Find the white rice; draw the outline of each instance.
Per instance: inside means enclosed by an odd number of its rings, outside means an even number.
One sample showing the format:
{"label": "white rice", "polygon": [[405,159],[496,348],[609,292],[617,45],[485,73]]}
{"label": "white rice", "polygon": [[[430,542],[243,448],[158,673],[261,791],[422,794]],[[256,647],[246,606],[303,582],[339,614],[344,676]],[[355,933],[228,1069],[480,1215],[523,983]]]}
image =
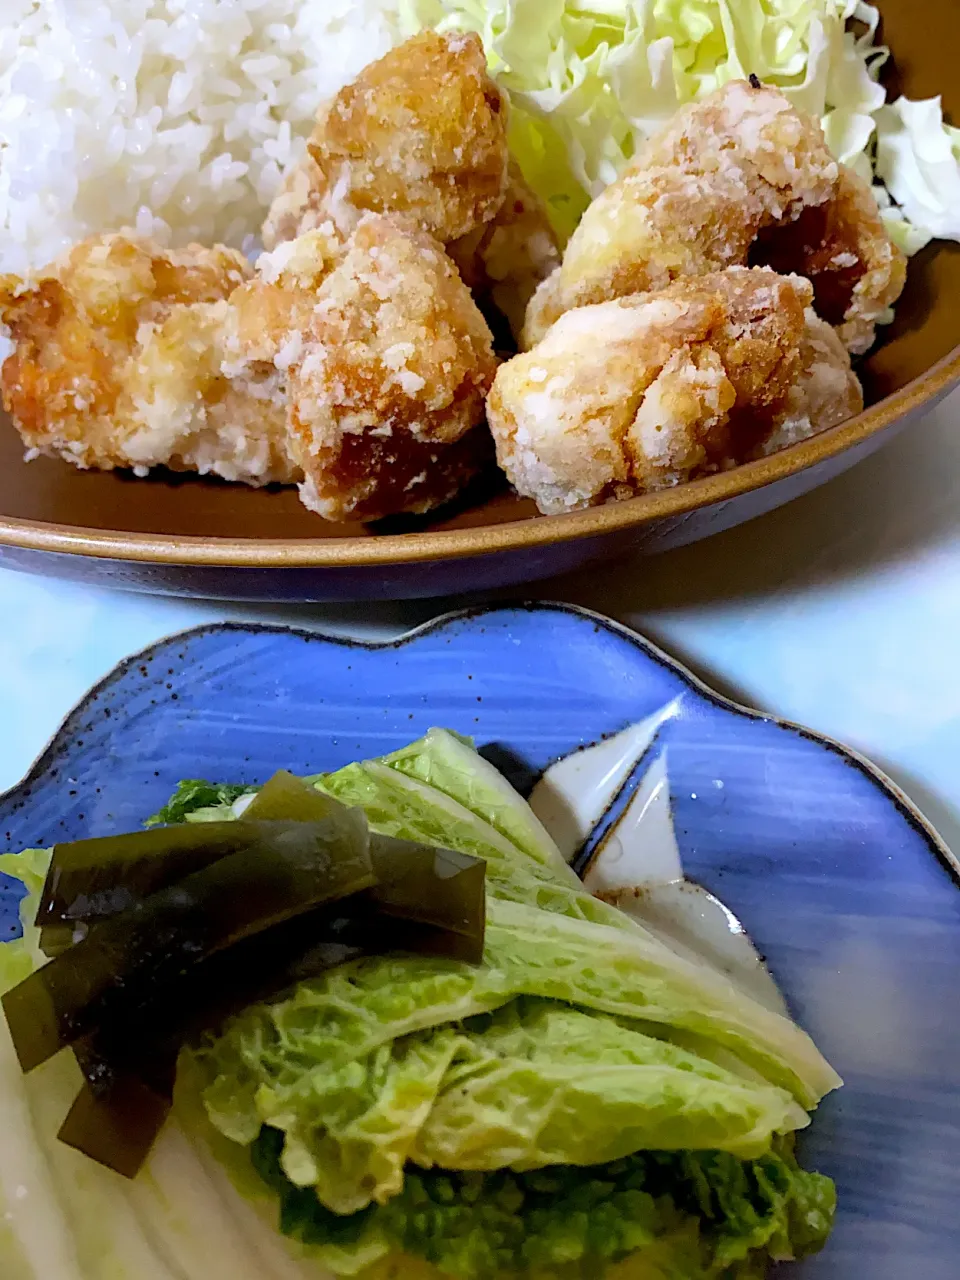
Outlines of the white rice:
{"label": "white rice", "polygon": [[71,244],[89,234],[128,226],[178,243],[222,241],[240,247],[256,232],[284,171],[300,157],[318,105],[399,40],[398,0],[0,0],[0,270],[21,273],[47,264]]}

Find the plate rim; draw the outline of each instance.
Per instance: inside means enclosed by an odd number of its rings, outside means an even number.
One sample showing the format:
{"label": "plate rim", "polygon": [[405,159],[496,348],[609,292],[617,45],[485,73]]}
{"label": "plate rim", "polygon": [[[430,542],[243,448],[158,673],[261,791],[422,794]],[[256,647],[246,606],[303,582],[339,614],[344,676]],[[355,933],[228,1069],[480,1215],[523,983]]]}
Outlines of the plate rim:
{"label": "plate rim", "polygon": [[31,790],[53,762],[58,743],[72,718],[79,716],[98,699],[100,694],[147,658],[183,642],[223,633],[287,635],[340,648],[379,651],[402,649],[431,633],[494,615],[522,613],[562,613],[612,633],[630,642],[643,655],[675,675],[703,700],[740,718],[774,725],[828,750],[856,769],[892,803],[903,819],[924,839],[932,853],[960,890],[960,860],[930,821],[903,789],[866,755],[828,735],[778,715],[754,709],[718,692],[675,657],[628,625],[592,609],[562,601],[546,600],[522,601],[476,605],[442,613],[390,639],[375,640],[332,634],[323,630],[276,623],[246,622],[229,620],[207,623],[169,633],[123,658],[99,678],[63,716],[51,736],[19,781],[0,793],[0,808],[27,806]]}
{"label": "plate rim", "polygon": [[925,372],[847,422],[767,457],[717,474],[630,499],[556,516],[538,516],[464,529],[347,538],[249,539],[113,531],[0,515],[0,548],[66,554],[87,559],[182,567],[233,568],[342,569],[468,559],[486,555],[541,548],[626,531],[722,504],[800,473],[837,456],[923,410],[930,410],[960,382],[960,343]]}

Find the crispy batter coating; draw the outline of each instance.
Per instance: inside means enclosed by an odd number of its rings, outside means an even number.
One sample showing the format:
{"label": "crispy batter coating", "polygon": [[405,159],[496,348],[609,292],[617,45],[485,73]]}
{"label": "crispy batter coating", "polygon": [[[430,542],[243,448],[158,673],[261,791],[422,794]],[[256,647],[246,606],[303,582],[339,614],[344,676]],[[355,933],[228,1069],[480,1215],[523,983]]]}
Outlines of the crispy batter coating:
{"label": "crispy batter coating", "polygon": [[570,308],[667,287],[672,281],[746,263],[752,244],[762,227],[794,219],[804,208],[823,204],[833,194],[838,172],[817,121],[796,111],[780,92],[734,80],[700,103],[683,107],[663,132],[651,139],[617,180],[592,203],[566,248],[561,268],[541,286],[529,307],[523,345],[534,346],[552,322]]}
{"label": "crispy batter coating", "polygon": [[812,334],[808,335],[809,281],[760,269],[734,268],[674,284],[659,293],[633,296],[571,310],[554,325],[537,347],[500,367],[487,405],[499,463],[520,493],[534,498],[543,514],[556,514],[669,486],[734,465],[758,454],[777,429],[789,423],[794,438],[832,424],[832,400],[821,396],[828,382],[823,365],[842,377],[846,408],[853,409],[855,382],[846,353],[830,329],[828,342],[811,312]]}
{"label": "crispy batter coating", "polygon": [[131,467],[143,474],[157,464],[255,484],[298,482],[305,505],[329,519],[371,519],[390,514],[426,511],[452,497],[493,452],[483,421],[483,404],[496,368],[489,330],[453,263],[434,239],[404,219],[365,214],[345,249],[337,240],[315,231],[262,257],[255,276],[242,257],[220,249],[167,253],[151,243],[116,235],[85,242],[62,266],[32,285],[10,278],[0,287],[0,313],[16,344],[2,371],[4,401],[29,450],[58,455],[81,467]]}
{"label": "crispy batter coating", "polygon": [[260,279],[239,290],[235,298],[237,359],[271,360],[284,377],[289,409],[289,449],[305,476],[300,493],[306,506],[329,519],[374,519],[389,514],[426,511],[450,499],[487,459],[491,448],[483,423],[483,407],[496,367],[489,330],[451,260],[437,241],[404,218],[369,214],[361,220],[340,263],[329,271],[329,242],[318,232],[281,246],[262,263]]}
{"label": "crispy batter coating", "polygon": [[262,232],[267,249],[331,221],[343,237],[350,235],[364,211],[407,214],[444,244],[468,234],[494,217],[503,203],[507,182],[506,99],[487,73],[483,45],[476,34],[441,36],[429,31],[417,35],[373,63],[320,110],[304,162],[292,172],[270,210]]}
{"label": "crispy batter coating", "polygon": [[273,405],[272,371],[238,387],[220,372],[217,347],[230,293],[252,273],[243,255],[222,247],[167,250],[152,242],[118,234],[92,238],[76,246],[65,259],[29,282],[6,276],[0,283],[0,319],[8,328],[14,347],[2,370],[2,398],[30,454],[58,455],[82,468],[133,468],[140,472],[161,463],[176,469],[202,471],[255,483],[292,478],[284,440],[283,415]]}
{"label": "crispy batter coating", "polygon": [[491,221],[447,246],[448,252],[458,266],[461,276],[485,311],[493,309],[505,317],[516,340],[520,340],[527,306],[538,286],[556,269],[560,262],[559,245],[543,204],[528,185],[515,162],[511,161],[506,196],[502,207]]}
{"label": "crispy batter coating", "polygon": [[[323,173],[308,151],[287,173],[279,190],[271,204],[261,230],[261,239],[266,251],[273,251],[279,244],[292,240],[326,226],[335,234],[337,229],[325,207],[326,183]],[[328,103],[323,105],[318,114],[318,121],[322,121]]]}
{"label": "crispy batter coating", "polygon": [[835,329],[819,317],[812,307],[807,309],[805,328],[801,342],[801,375],[787,397],[771,431],[753,452],[753,456],[767,456],[844,422],[860,413],[864,406],[863,390],[856,374],[851,367],[850,354]]}
{"label": "crispy batter coating", "polygon": [[817,313],[835,327],[847,349],[853,354],[865,354],[874,344],[877,324],[900,297],[906,282],[907,265],[905,255],[891,240],[869,186],[858,175],[842,165],[833,197],[821,206],[806,208],[794,222],[762,231],[752,253],[752,261],[779,271],[795,271],[810,279],[814,287]]}

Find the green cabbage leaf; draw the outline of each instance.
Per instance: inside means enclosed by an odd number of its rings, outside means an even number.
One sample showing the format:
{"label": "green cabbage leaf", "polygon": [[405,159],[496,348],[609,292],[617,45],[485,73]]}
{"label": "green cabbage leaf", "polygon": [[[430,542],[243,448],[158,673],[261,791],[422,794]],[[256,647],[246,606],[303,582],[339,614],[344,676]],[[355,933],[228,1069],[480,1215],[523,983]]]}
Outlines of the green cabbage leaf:
{"label": "green cabbage leaf", "polygon": [[768,1150],[775,1137],[806,1126],[808,1109],[840,1082],[806,1035],[790,1021],[755,1003],[704,964],[684,960],[632,919],[587,895],[517,793],[461,737],[437,730],[398,753],[317,778],[314,785],[365,811],[373,827],[389,835],[446,845],[488,860],[488,917],[484,962],[476,967],[439,959],[398,955],[357,960],[247,1009],[194,1049],[193,1058],[208,1116],[221,1133],[242,1144],[251,1144],[264,1126],[283,1134],[283,1175],[341,1216],[396,1198],[413,1166],[486,1171],[602,1162],[643,1149],[721,1150],[747,1158]]}
{"label": "green cabbage leaf", "polygon": [[[178,1115],[201,1114],[231,1169],[249,1161],[280,1204],[280,1231],[333,1274],[387,1280],[397,1269],[416,1280],[608,1276],[610,1280],[742,1280],[762,1276],[768,1260],[798,1257],[822,1244],[833,1220],[833,1184],[796,1166],[791,1136],[809,1122],[808,1110],[841,1082],[806,1035],[790,1021],[757,1004],[705,964],[682,959],[635,921],[587,895],[524,801],[464,738],[436,729],[401,751],[314,779],[317,787],[363,808],[374,827],[389,834],[446,845],[487,859],[489,917],[482,965],[398,954],[355,960],[245,1010],[184,1054],[180,1065]],[[50,857],[47,850],[0,858],[0,869],[24,882],[23,938],[0,948],[0,986],[11,985],[42,960],[31,921]],[[249,789],[194,781],[181,787],[166,815],[184,821],[237,816]]]}
{"label": "green cabbage leaf", "polygon": [[830,1232],[835,1210],[835,1191],[830,1179],[800,1169],[787,1142],[779,1142],[760,1158],[748,1162],[722,1152],[641,1152],[620,1161],[583,1168],[557,1166],[533,1172],[457,1173],[411,1169],[400,1194],[388,1203],[345,1217],[330,1212],[310,1191],[294,1186],[282,1169],[283,1136],[265,1127],[251,1150],[256,1170],[279,1197],[281,1231],[306,1246],[309,1254],[339,1275],[384,1280],[401,1275],[410,1280],[502,1280],[514,1274],[533,1280],[687,1280],[763,1280],[770,1260],[789,1261],[819,1250]]}

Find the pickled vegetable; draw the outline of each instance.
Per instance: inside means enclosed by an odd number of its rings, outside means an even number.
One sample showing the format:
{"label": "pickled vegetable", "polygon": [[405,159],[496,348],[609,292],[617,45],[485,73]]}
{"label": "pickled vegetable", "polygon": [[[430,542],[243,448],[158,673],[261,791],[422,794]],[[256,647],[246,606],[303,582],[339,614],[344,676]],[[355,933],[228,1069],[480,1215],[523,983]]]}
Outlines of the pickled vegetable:
{"label": "pickled vegetable", "polygon": [[155,1088],[161,1089],[163,1084],[151,1075],[153,1062],[169,1061],[183,1045],[251,1004],[267,999],[284,989],[366,953],[356,940],[361,935],[378,941],[374,949],[380,950],[380,934],[374,926],[374,907],[365,894],[359,894],[342,903],[316,909],[239,942],[227,950],[211,955],[128,1013],[123,1022],[105,1023],[91,1040],[100,1061],[146,1076]]}
{"label": "pickled vegetable", "polygon": [[[392,935],[397,945],[391,949],[414,949],[422,952],[429,939],[437,954],[478,963],[482,957],[485,920],[485,868],[482,861],[459,853],[375,834],[371,836],[370,853],[378,883],[371,892],[385,915],[435,928],[435,935],[423,930],[418,934],[395,929]],[[244,811],[244,820],[318,820],[343,805],[287,771],[279,771],[264,785]],[[454,947],[449,934],[460,936],[460,944]]]}
{"label": "pickled vegetable", "polygon": [[61,1140],[126,1176],[135,1176],[168,1112],[180,1047],[246,1006],[362,955],[401,949],[478,964],[483,954],[485,919],[485,863],[479,859],[429,846],[370,834],[362,811],[349,808],[284,771],[270,779],[239,820],[165,828],[56,846],[37,915],[42,950],[53,959],[2,999],[21,1067],[26,1072],[71,1044],[86,1082],[60,1132]]}
{"label": "pickled vegetable", "polygon": [[320,905],[370,888],[375,883],[365,825],[362,838],[346,843],[340,818],[317,823],[263,823],[257,841],[131,906],[129,910],[98,923],[84,940],[71,947],[4,995],[3,1006],[21,1065],[26,1072],[110,1021],[121,1022],[137,1009],[154,1003],[164,986],[186,976],[199,962],[268,928]]}
{"label": "pickled vegetable", "polygon": [[351,913],[342,916],[337,908],[313,912],[251,938],[197,966],[182,982],[171,987],[151,1007],[140,1009],[113,1030],[94,1037],[95,1048],[77,1046],[77,1054],[87,1082],[59,1134],[60,1139],[127,1178],[137,1175],[169,1111],[176,1054],[180,1046],[253,1002],[271,998],[276,992],[367,954],[398,949],[468,961],[476,954],[472,940],[429,925],[382,917],[376,904],[364,893],[343,904]]}
{"label": "pickled vegetable", "polygon": [[120,1023],[107,1026],[73,1049],[86,1081],[58,1135],[59,1139],[126,1178],[137,1176],[170,1110],[180,1045],[254,1001],[364,954],[360,949],[335,939],[347,922],[330,908],[312,912],[260,933],[196,966],[188,975],[165,989],[152,1004],[140,1007]]}
{"label": "pickled vegetable", "polygon": [[101,1030],[93,1040],[101,1061],[146,1076],[156,1088],[162,1087],[152,1073],[154,1063],[171,1059],[183,1043],[190,1042],[251,1004],[271,999],[283,990],[361,956],[401,950],[475,964],[483,945],[483,935],[458,933],[432,924],[388,917],[371,895],[365,892],[328,908],[321,908],[259,934],[195,966],[189,973],[112,1027]]}
{"label": "pickled vegetable", "polygon": [[[226,856],[243,850],[263,839],[264,833],[255,822],[247,820],[176,826],[56,845],[35,922],[43,930],[70,924],[109,918],[133,907],[143,899]],[[366,841],[366,823],[363,815],[334,801],[312,820],[332,823],[331,839],[339,837],[348,848]],[[51,932],[44,937],[52,948],[62,947],[64,935]]]}
{"label": "pickled vegetable", "polygon": [[171,1108],[171,1101],[155,1092],[135,1075],[123,1074],[114,1081],[108,1096],[99,1098],[88,1084],[81,1089],[58,1133],[59,1140],[126,1177],[133,1178],[144,1162]]}
{"label": "pickled vegetable", "polygon": [[[333,822],[342,828],[345,838],[362,838],[360,824],[366,822],[359,811],[350,809],[286,771],[279,771],[265,784],[238,821],[177,826],[56,846],[36,921],[41,928],[41,947],[52,959],[75,942],[75,926],[113,917],[225,855],[247,848],[261,838],[259,823],[281,821]],[[484,920],[484,865],[475,858],[429,846],[373,834],[369,848],[378,882],[371,891],[386,915],[430,925],[442,932],[433,942],[440,954],[452,954],[442,939],[446,931],[460,935],[464,942],[456,948],[457,956],[479,962],[482,955]]]}
{"label": "pickled vegetable", "polygon": [[[461,853],[379,835],[371,835],[370,853],[377,883],[372,893],[386,916],[435,929],[438,953],[454,957],[450,940],[444,945],[443,939],[451,935],[461,938],[456,957],[478,963],[482,959],[485,928],[485,865],[483,861]],[[429,934],[423,932],[418,936],[425,940]]]}
{"label": "pickled vegetable", "polygon": [[319,791],[307,782],[285,770],[280,770],[275,773],[254,796],[244,811],[243,818],[248,821],[267,820],[319,821],[333,813],[347,810],[343,803]]}

